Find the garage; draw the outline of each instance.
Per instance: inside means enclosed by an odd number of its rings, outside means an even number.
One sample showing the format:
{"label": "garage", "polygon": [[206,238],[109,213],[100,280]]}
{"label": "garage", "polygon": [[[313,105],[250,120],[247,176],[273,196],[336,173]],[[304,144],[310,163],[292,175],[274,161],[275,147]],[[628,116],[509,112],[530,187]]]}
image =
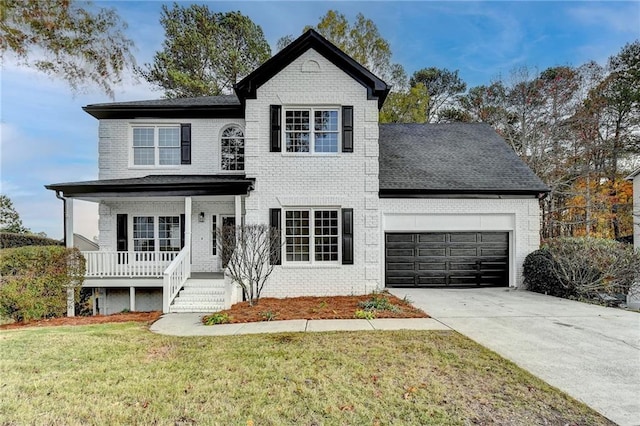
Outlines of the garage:
{"label": "garage", "polygon": [[405,233],[387,232],[385,236],[385,282],[387,287],[447,287],[509,286],[509,232],[439,232]]}

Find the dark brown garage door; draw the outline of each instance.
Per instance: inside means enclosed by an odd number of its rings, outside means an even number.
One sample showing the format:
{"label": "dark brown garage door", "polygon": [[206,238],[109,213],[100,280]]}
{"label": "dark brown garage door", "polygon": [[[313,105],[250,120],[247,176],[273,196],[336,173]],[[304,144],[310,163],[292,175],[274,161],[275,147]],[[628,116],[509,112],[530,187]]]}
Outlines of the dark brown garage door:
{"label": "dark brown garage door", "polygon": [[480,286],[508,286],[509,237],[507,232],[458,232],[456,233],[389,233],[385,234],[386,266],[385,278],[387,287],[437,287],[450,286],[457,287]]}

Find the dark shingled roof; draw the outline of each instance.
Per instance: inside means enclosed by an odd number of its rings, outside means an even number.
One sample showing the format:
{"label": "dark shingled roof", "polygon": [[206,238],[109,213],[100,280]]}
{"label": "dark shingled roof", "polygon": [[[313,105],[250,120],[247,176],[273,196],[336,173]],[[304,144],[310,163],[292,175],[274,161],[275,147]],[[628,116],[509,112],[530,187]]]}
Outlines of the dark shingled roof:
{"label": "dark shingled roof", "polygon": [[64,196],[79,196],[98,197],[144,195],[172,196],[177,195],[181,196],[196,195],[236,195],[245,194],[252,190],[255,179],[247,178],[243,175],[149,175],[144,177],[119,179],[110,179],[61,183],[46,185],[46,189],[62,191]]}
{"label": "dark shingled roof", "polygon": [[105,103],[87,105],[85,109],[97,108],[99,107],[106,108],[111,107],[115,108],[122,107],[169,107],[182,107],[205,106],[232,105],[240,105],[240,102],[235,94],[229,95],[209,96],[182,98],[162,99]]}
{"label": "dark shingled roof", "polygon": [[498,134],[487,124],[452,123],[454,124],[380,124],[379,129],[380,196],[389,196],[441,194],[487,194],[536,195],[547,192],[548,188],[516,154]]}
{"label": "dark shingled roof", "polygon": [[83,110],[98,119],[150,117],[169,118],[213,118],[217,117],[234,118],[244,118],[244,110],[236,94],[231,95],[207,96],[186,98],[164,99],[93,104],[85,106]]}

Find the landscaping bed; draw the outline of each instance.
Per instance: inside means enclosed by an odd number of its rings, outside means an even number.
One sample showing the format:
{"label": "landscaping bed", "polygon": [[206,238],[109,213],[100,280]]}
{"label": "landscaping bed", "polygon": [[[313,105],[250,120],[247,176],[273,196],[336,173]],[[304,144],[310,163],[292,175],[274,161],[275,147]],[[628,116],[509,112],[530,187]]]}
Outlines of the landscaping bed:
{"label": "landscaping bed", "polygon": [[[379,318],[429,318],[425,312],[412,306],[409,301],[398,298],[388,293],[382,293],[354,296],[308,297],[280,298],[260,298],[257,304],[249,306],[248,302],[242,302],[234,305],[229,309],[202,318],[204,323],[238,323],[280,320],[307,319],[347,319],[362,318],[366,319]],[[211,322],[210,318],[220,320]]]}
{"label": "landscaping bed", "polygon": [[25,322],[17,322],[0,325],[0,329],[12,329],[26,327],[40,327],[85,325],[109,323],[138,322],[142,322],[150,324],[156,321],[163,313],[159,311],[153,311],[151,312],[126,312],[109,315],[65,317],[52,318],[41,320]]}

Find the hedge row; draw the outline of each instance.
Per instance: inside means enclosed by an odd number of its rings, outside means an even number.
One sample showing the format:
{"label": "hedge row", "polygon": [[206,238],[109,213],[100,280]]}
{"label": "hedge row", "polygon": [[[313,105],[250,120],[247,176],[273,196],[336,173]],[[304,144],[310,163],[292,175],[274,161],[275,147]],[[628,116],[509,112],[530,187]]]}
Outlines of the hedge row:
{"label": "hedge row", "polygon": [[21,247],[28,246],[44,246],[63,245],[63,242],[42,236],[31,234],[9,233],[2,232],[0,235],[0,249]]}
{"label": "hedge row", "polygon": [[67,288],[73,288],[77,302],[85,271],[85,261],[80,252],[74,248],[69,249],[59,246],[31,246],[17,248],[5,249],[0,252],[0,316],[9,317],[17,321],[27,321],[53,317],[65,316],[67,308]]}
{"label": "hedge row", "polygon": [[523,266],[524,284],[528,290],[566,298],[578,298],[599,299],[603,294],[612,295],[627,295],[636,280],[640,280],[640,253],[634,250],[632,245],[617,242],[613,240],[593,238],[557,238],[549,241],[540,249],[528,255]]}

